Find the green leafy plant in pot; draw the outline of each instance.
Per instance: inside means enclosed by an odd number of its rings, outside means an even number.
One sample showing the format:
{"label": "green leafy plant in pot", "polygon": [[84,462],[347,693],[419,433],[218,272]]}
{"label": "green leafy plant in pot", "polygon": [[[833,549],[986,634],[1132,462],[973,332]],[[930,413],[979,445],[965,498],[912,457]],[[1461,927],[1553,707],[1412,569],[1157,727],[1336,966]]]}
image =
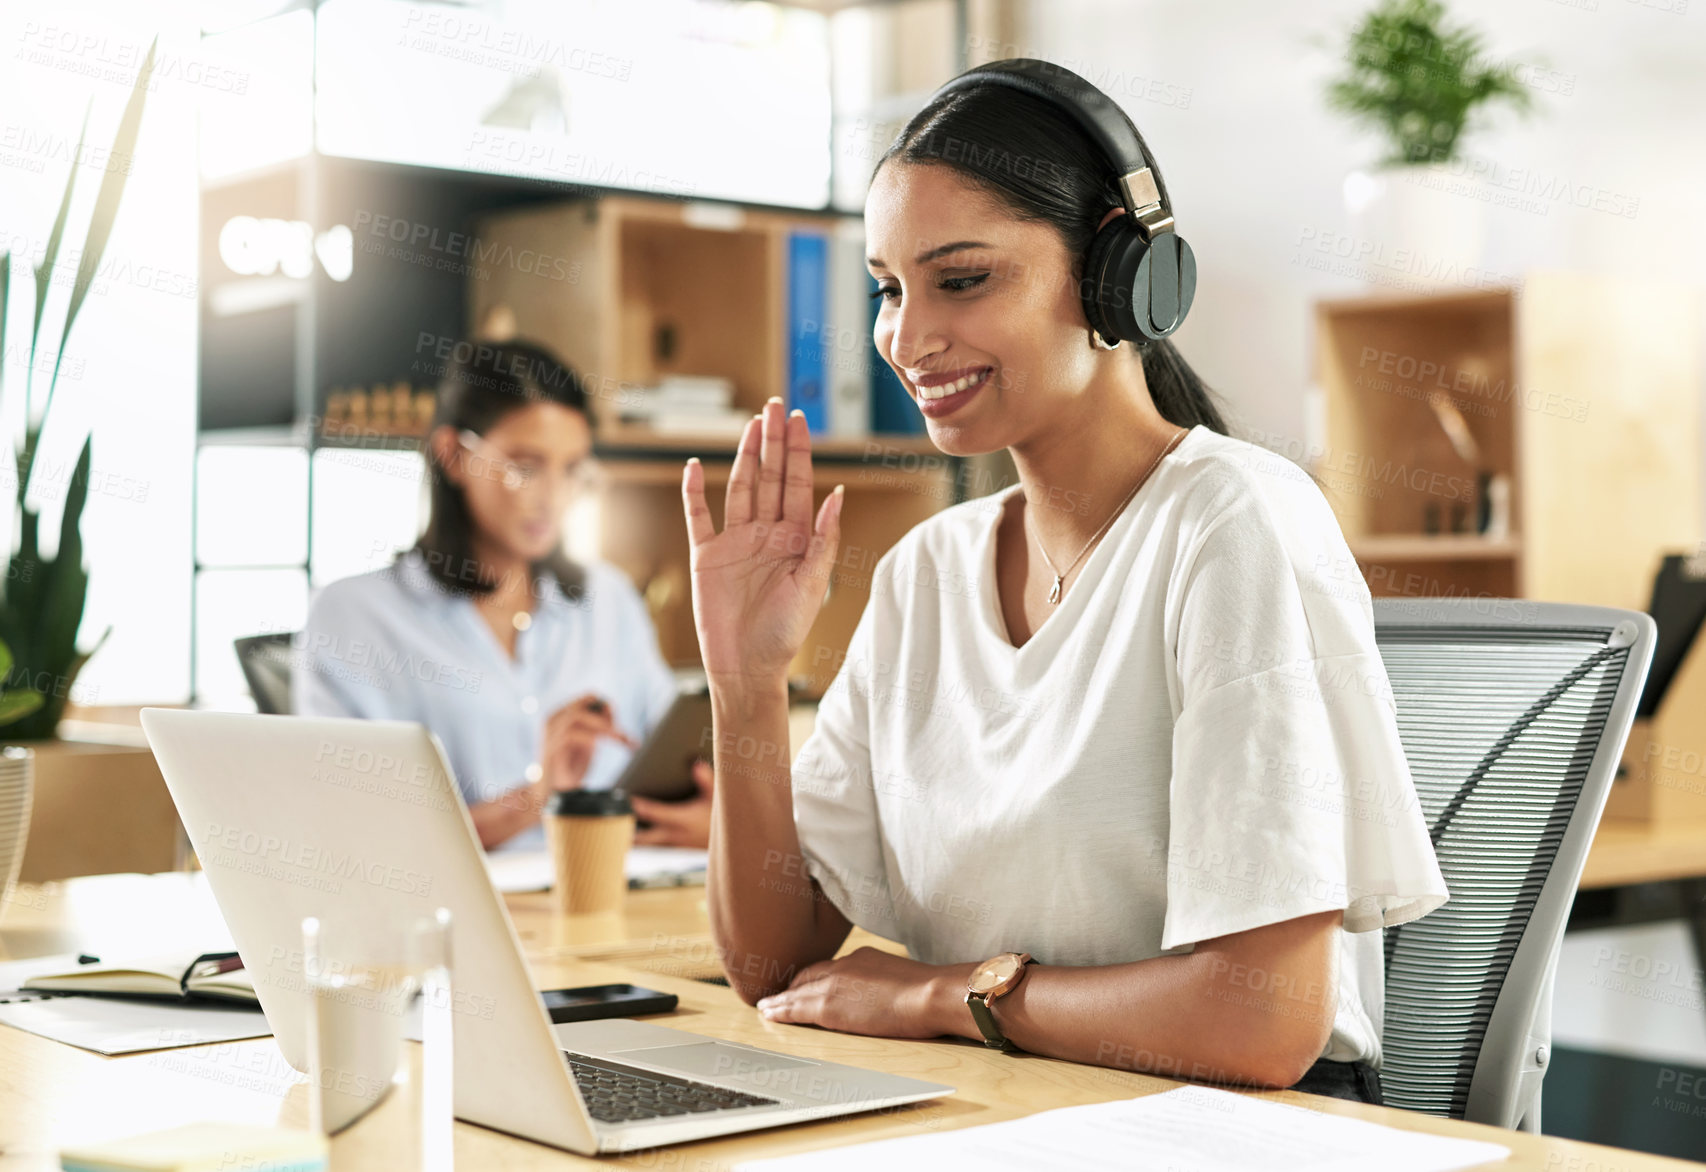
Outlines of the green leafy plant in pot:
{"label": "green leafy plant in pot", "polygon": [[[0,583],[0,638],[9,648],[0,707],[0,724],[11,711],[7,740],[53,737],[78,672],[107,635],[86,652],[77,648],[77,635],[83,619],[89,579],[83,560],[80,523],[89,488],[93,434],[86,435],[65,492],[57,548],[50,558],[41,553],[38,512],[28,505],[42,433],[50,421],[60,364],[70,333],[99,270],[130,169],[155,56],[156,41],[139,70],[109,156],[126,164],[104,170],[73,279],[54,360],[39,412],[35,406],[35,370],[46,309],[60,255],[83,147],[82,134],[41,264],[33,267],[34,298],[25,379],[25,434],[16,455],[17,476],[15,509],[18,549],[10,558],[4,583]],[[0,253],[0,324],[8,317],[12,256]]]}
{"label": "green leafy plant in pot", "polygon": [[1480,34],[1465,26],[1445,27],[1445,7],[1437,0],[1382,0],[1352,31],[1344,54],[1344,74],[1327,86],[1328,106],[1382,132],[1387,143],[1381,166],[1448,162],[1456,158],[1471,117],[1482,108],[1501,102],[1524,114],[1532,108],[1532,97],[1511,65],[1488,62]]}

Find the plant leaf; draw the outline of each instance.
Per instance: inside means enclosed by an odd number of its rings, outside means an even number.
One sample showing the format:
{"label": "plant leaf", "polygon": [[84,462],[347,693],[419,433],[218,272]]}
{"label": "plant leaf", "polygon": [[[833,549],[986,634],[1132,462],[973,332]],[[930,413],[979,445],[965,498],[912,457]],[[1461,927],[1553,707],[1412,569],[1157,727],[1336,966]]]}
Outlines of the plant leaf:
{"label": "plant leaf", "polygon": [[[72,289],[37,434],[45,427],[55,392],[60,365],[72,327],[103,258],[129,172],[132,167],[109,167],[103,174]],[[156,36],[139,71],[113,143],[112,154],[133,161],[143,108],[153,69],[158,40]],[[22,471],[19,478],[19,502],[24,501],[33,473],[33,466]],[[26,450],[34,449],[27,435]]]}
{"label": "plant leaf", "polygon": [[31,666],[34,671],[50,671],[62,685],[68,686],[69,669],[76,655],[76,637],[82,621],[86,599],[88,577],[83,565],[80,519],[86,501],[92,458],[92,435],[85,440],[65,497],[60,529],[59,547],[52,562],[43,566],[43,586],[38,617],[40,632]]}
{"label": "plant leaf", "polygon": [[[71,294],[61,344],[61,351],[102,259],[116,216],[120,199],[131,167],[110,167],[104,172]],[[152,74],[158,40],[156,36],[139,71],[112,147],[112,156],[133,160],[147,88]],[[52,389],[50,384],[49,397],[51,402]]]}
{"label": "plant leaf", "polygon": [[[27,673],[38,631],[35,619],[39,586],[39,567],[25,561],[20,554],[14,554],[7,564],[8,585],[4,600],[0,602],[0,641],[4,642],[17,670]],[[15,669],[9,667],[8,676]]]}
{"label": "plant leaf", "polygon": [[61,520],[58,551],[55,561],[64,558],[68,549],[75,545],[80,562],[81,545],[80,532],[80,517],[86,503],[92,463],[92,433],[86,435],[66,493]]}
{"label": "plant leaf", "polygon": [[44,699],[39,693],[32,691],[11,691],[0,696],[0,726],[10,724],[34,712],[42,706]]}
{"label": "plant leaf", "polygon": [[29,564],[34,564],[39,568],[40,558],[39,533],[39,511],[21,508],[19,549],[16,556]]}
{"label": "plant leaf", "polygon": [[51,277],[56,264],[75,184],[79,162],[82,158],[82,148],[86,137],[92,102],[87,105],[79,136],[77,152],[73,157],[61,203],[49,237],[42,265],[34,267],[35,306],[29,351],[32,371],[46,301],[51,288]]}
{"label": "plant leaf", "polygon": [[0,682],[10,673],[13,662],[13,657],[8,645],[0,639]]}

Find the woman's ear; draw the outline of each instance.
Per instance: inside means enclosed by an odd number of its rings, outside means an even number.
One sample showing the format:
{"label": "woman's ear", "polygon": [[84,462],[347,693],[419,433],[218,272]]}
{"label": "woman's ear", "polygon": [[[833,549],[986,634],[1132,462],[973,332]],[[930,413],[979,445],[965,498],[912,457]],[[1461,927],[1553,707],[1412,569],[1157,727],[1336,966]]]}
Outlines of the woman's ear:
{"label": "woman's ear", "polygon": [[446,424],[440,424],[432,430],[427,439],[435,461],[452,484],[463,489],[465,469],[462,458],[462,449],[456,429]]}
{"label": "woman's ear", "polygon": [[1097,233],[1110,222],[1122,215],[1126,213],[1123,206],[1117,205],[1106,213],[1097,226]]}

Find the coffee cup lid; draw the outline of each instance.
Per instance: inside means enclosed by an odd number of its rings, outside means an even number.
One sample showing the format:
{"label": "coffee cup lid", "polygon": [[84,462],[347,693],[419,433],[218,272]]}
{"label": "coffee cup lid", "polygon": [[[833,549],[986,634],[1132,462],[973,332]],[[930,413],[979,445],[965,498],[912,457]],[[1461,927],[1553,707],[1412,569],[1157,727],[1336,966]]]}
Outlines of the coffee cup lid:
{"label": "coffee cup lid", "polygon": [[592,790],[576,789],[555,792],[548,806],[550,815],[565,817],[591,817],[628,815],[634,812],[628,795],[610,790]]}

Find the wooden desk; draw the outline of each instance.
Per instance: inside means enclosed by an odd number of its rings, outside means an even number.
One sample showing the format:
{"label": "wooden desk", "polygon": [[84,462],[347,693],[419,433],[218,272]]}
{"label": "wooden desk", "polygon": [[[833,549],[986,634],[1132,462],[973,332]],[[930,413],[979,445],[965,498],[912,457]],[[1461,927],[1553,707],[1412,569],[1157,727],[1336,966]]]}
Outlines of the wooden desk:
{"label": "wooden desk", "polygon": [[[645,966],[709,957],[702,889],[685,888],[634,893],[629,923],[552,927],[540,900],[511,897],[518,929],[531,934],[524,947],[540,988],[630,980],[679,995],[678,1011],[649,1020],[729,1040],[940,1081],[960,1088],[946,1099],[848,1117],[592,1160],[467,1124],[456,1125],[455,1161],[463,1169],[535,1169],[608,1166],[722,1172],[742,1160],[1000,1121],[1055,1107],[1133,1097],[1179,1086],[1170,1080],[1024,1055],[1008,1056],[959,1040],[907,1041],[861,1037],[764,1021],[728,989]],[[0,1170],[56,1170],[58,1148],[207,1118],[307,1127],[307,1085],[287,1067],[271,1039],[163,1051],[109,1059],[0,1026]],[[206,917],[205,890],[179,876],[80,879],[19,892],[0,931],[0,944],[12,957],[69,947],[110,947],[122,920],[147,898],[158,923]],[[1504,1172],[1615,1167],[1631,1172],[1698,1167],[1684,1162],[1286,1091],[1263,1097],[1412,1130],[1493,1140],[1512,1148],[1512,1160],[1486,1167]],[[332,1142],[334,1169],[384,1169],[403,1121],[382,1107]],[[621,952],[621,963],[591,956]]]}
{"label": "wooden desk", "polygon": [[1579,887],[1589,889],[1693,878],[1706,877],[1706,821],[1658,823],[1620,819],[1603,819],[1594,838]]}

